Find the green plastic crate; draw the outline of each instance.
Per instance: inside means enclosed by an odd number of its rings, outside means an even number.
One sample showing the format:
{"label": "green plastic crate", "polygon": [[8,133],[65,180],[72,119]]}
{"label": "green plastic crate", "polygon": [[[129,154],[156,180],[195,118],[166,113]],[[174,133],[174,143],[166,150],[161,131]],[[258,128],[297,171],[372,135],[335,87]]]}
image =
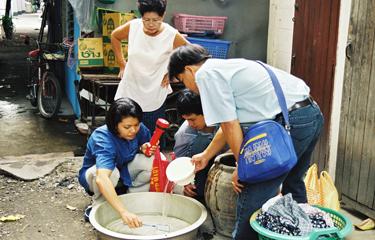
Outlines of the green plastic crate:
{"label": "green plastic crate", "polygon": [[346,217],[340,213],[334,210],[328,208],[324,208],[319,206],[315,206],[323,211],[329,214],[333,221],[335,227],[322,229],[314,229],[309,235],[305,236],[293,236],[285,235],[273,232],[259,225],[259,224],[256,220],[257,215],[261,212],[259,210],[253,213],[250,219],[250,224],[253,229],[258,233],[259,240],[338,240],[345,239],[343,238],[352,232],[353,228],[351,221]]}

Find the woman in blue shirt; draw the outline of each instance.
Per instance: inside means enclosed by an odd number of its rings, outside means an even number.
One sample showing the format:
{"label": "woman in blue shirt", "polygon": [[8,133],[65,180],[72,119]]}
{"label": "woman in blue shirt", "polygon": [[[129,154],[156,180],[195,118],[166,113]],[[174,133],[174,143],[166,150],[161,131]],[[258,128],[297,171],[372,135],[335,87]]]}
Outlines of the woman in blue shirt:
{"label": "woman in blue shirt", "polygon": [[[139,227],[143,224],[136,215],[128,211],[120,200],[116,192],[115,187],[119,184],[129,188],[134,187],[136,181],[138,186],[144,185],[143,190],[148,191],[151,168],[152,168],[152,159],[142,156],[136,153],[144,153],[149,143],[150,137],[150,131],[142,124],[142,109],[136,102],[128,98],[120,98],[111,105],[106,116],[106,124],[98,128],[93,132],[88,141],[82,167],[79,172],[79,181],[89,195],[93,195],[93,204],[99,203],[103,196],[109,203],[120,215],[124,223],[132,227]],[[143,183],[141,183],[134,177],[139,175],[140,171],[145,172],[143,179]],[[156,147],[152,148],[153,153]]]}
{"label": "woman in blue shirt", "polygon": [[[237,161],[241,144],[243,140],[243,134],[250,125],[260,121],[272,119],[280,123],[283,121],[280,108],[272,82],[266,70],[257,62],[244,59],[212,59],[206,50],[198,45],[190,45],[177,48],[172,54],[169,63],[169,79],[178,78],[190,90],[197,93],[201,96],[202,106],[207,126],[220,125],[220,129],[216,134],[211,143],[202,153],[193,156],[192,160],[195,164],[196,171],[200,171],[225,143],[229,145]],[[281,70],[268,66],[276,75],[283,91],[289,113],[290,127],[290,132],[298,160],[297,164],[292,168],[290,172],[270,180],[252,184],[238,181],[237,169],[231,178],[234,191],[238,193],[236,220],[232,239],[257,239],[257,234],[250,228],[249,219],[251,214],[261,207],[267,200],[277,195],[282,183],[282,194],[292,193],[294,199],[299,203],[307,203],[306,192],[303,178],[309,166],[312,154],[323,125],[323,116],[318,106],[310,96],[310,88],[300,79]]]}

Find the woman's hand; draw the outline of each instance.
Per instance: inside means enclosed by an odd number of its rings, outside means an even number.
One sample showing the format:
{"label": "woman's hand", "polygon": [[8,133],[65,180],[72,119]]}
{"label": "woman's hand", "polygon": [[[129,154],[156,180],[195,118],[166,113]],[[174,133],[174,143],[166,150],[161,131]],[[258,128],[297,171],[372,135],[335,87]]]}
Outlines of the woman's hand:
{"label": "woman's hand", "polygon": [[128,225],[131,228],[135,228],[140,227],[142,226],[142,222],[138,217],[138,216],[132,213],[125,210],[124,211],[120,213],[123,223]]}
{"label": "woman's hand", "polygon": [[164,76],[161,83],[161,87],[163,88],[167,88],[169,84],[169,78],[167,73],[165,76],[164,74]]}
{"label": "woman's hand", "polygon": [[232,175],[232,186],[235,192],[237,193],[241,193],[242,189],[244,186],[238,182],[238,171],[237,166],[236,168]]}
{"label": "woman's hand", "polygon": [[122,79],[126,65],[127,62],[124,60],[122,65],[121,63],[120,65],[119,69],[120,68],[118,76],[121,80]]}
{"label": "woman's hand", "polygon": [[[146,151],[146,150],[150,145],[151,147],[151,145],[148,141],[146,144],[145,142],[142,146],[141,144],[140,150],[144,155]],[[159,140],[158,143],[150,148],[150,150],[149,150],[151,155],[153,155],[155,152],[159,144]]]}
{"label": "woman's hand", "polygon": [[193,156],[192,157],[192,162],[195,166],[195,172],[197,172],[203,169],[207,166],[209,160],[206,156],[205,152],[204,152],[197,154]]}

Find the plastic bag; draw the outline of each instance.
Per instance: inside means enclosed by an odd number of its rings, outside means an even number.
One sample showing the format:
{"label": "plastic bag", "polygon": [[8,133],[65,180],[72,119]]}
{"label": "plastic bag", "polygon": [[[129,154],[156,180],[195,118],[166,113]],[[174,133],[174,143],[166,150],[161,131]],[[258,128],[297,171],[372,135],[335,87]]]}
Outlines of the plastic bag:
{"label": "plastic bag", "polygon": [[305,182],[308,203],[312,205],[322,205],[321,196],[321,187],[318,174],[318,168],[316,164],[312,164],[314,165],[311,165],[307,172],[304,182]]}
{"label": "plastic bag", "polygon": [[337,210],[341,209],[340,208],[339,198],[337,190],[330,176],[327,171],[323,171],[320,173],[321,197],[322,206],[332,209]]}
{"label": "plastic bag", "polygon": [[164,155],[160,151],[158,147],[156,151],[155,151],[153,163],[150,180],[150,192],[166,192],[170,193],[172,191],[173,187],[173,183],[169,183],[169,182],[166,175],[166,169],[169,163],[169,162]]}
{"label": "plastic bag", "polygon": [[312,205],[318,205],[335,210],[339,210],[340,208],[339,198],[337,190],[330,176],[327,171],[322,171],[319,177],[318,172],[318,168],[316,164],[313,164],[308,170],[305,178],[306,194],[307,192],[308,203]]}
{"label": "plastic bag", "polygon": [[84,0],[86,1],[78,0],[68,0],[72,7],[75,15],[80,27],[80,30],[84,32],[89,32],[94,31],[96,30],[95,21],[95,0]]}

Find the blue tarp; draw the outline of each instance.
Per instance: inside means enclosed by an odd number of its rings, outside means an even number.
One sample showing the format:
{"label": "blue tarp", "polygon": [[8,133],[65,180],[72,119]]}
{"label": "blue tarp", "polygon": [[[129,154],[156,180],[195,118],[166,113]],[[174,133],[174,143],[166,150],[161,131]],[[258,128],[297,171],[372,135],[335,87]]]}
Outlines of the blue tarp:
{"label": "blue tarp", "polygon": [[[75,85],[75,81],[80,81],[80,76],[77,72],[77,65],[78,61],[76,61],[77,58],[78,48],[77,44],[74,44],[74,60],[73,62],[72,60],[70,65],[68,60],[65,64],[65,86],[66,96],[67,96],[75,114],[77,118],[79,118],[81,114],[77,90],[75,90],[79,87]],[[80,28],[78,24],[76,17],[74,17],[74,43],[77,43],[78,39],[80,36]]]}

